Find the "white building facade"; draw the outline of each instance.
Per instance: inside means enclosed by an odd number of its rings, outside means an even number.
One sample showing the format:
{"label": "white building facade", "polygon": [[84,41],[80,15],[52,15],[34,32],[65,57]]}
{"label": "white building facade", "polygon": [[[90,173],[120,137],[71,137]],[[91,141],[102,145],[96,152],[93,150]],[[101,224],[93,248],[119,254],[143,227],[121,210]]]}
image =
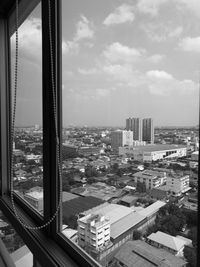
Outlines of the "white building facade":
{"label": "white building facade", "polygon": [[176,196],[180,196],[181,194],[186,192],[191,189],[189,186],[189,175],[184,175],[186,176],[179,177],[173,176],[169,176],[167,177],[166,186],[168,190],[172,192],[172,194]]}
{"label": "white building facade", "polygon": [[97,252],[102,250],[109,245],[110,241],[110,223],[109,219],[104,216],[98,214],[92,215],[94,214],[90,214],[82,218],[78,219],[78,244],[89,253],[92,251],[96,251]]}
{"label": "white building facade", "polygon": [[133,144],[133,133],[132,131],[128,131],[119,130],[111,132],[111,147],[113,148],[117,148],[127,146],[132,146]]}
{"label": "white building facade", "polygon": [[133,176],[134,178],[134,182],[136,183],[138,182],[145,183],[147,191],[148,190],[158,187],[164,184],[165,181],[166,183],[166,173],[164,172],[159,172],[150,170],[146,170],[144,171],[135,173]]}

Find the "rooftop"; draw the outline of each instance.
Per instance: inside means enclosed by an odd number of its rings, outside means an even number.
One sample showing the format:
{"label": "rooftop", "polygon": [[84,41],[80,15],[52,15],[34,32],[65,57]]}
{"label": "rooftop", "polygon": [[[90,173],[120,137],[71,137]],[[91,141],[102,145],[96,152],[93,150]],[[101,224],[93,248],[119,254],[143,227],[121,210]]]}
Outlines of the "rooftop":
{"label": "rooftop", "polygon": [[140,214],[136,212],[133,212],[129,214],[128,215],[123,217],[119,220],[111,225],[111,232],[110,234],[111,238],[115,239],[116,238],[122,234],[127,231],[131,228],[135,226],[139,223],[143,221],[145,218],[145,216],[141,215]]}
{"label": "rooftop", "polygon": [[91,210],[89,210],[83,213],[85,215],[87,215],[91,213],[94,214],[101,214],[109,218],[110,220],[110,224],[112,224],[118,221],[122,218],[130,214],[131,213],[133,213],[133,211],[132,209],[121,205],[116,204],[112,204],[106,203],[104,205],[100,205],[95,208]]}
{"label": "rooftop", "polygon": [[21,247],[12,253],[11,256],[16,266],[17,267],[25,266],[26,267],[32,267],[33,265],[33,256],[31,252],[30,251],[27,246],[25,246],[25,245]]}
{"label": "rooftop", "polygon": [[128,267],[141,267],[145,266],[146,267],[153,267],[157,266],[162,267],[180,267],[185,266],[186,262],[183,260],[179,258],[164,250],[155,248],[140,240],[136,240],[138,241],[129,241],[124,244],[115,256],[115,258],[121,262]]}
{"label": "rooftop", "polygon": [[74,199],[74,198],[78,198],[79,196],[76,195],[69,192],[67,192],[63,191],[63,202],[64,202]]}
{"label": "rooftop", "polygon": [[31,191],[33,192],[29,192],[25,193],[26,198],[27,197],[30,197],[35,199],[38,200],[43,199],[43,191],[40,192],[36,191]]}
{"label": "rooftop", "polygon": [[149,145],[136,147],[136,149],[141,151],[143,152],[147,152],[162,151],[174,150],[177,149],[186,148],[186,146],[178,145],[160,144],[156,144],[158,145]]}
{"label": "rooftop", "polygon": [[148,239],[163,245],[176,251],[178,251],[184,247],[184,245],[188,244],[188,239],[187,241],[181,238],[170,235],[160,231],[155,232],[157,233],[153,233],[147,237]]}
{"label": "rooftop", "polygon": [[138,172],[133,175],[135,177],[139,177],[150,178],[154,178],[154,177],[156,178],[161,176],[161,172],[150,170],[146,170]]}
{"label": "rooftop", "polygon": [[151,216],[152,214],[156,212],[162,207],[165,205],[166,205],[166,203],[162,201],[158,201],[160,200],[157,201],[149,206],[140,211],[138,211],[139,214],[147,217]]}
{"label": "rooftop", "polygon": [[121,201],[128,203],[131,203],[135,200],[139,198],[136,196],[126,195],[128,196],[123,196],[125,197],[121,198]]}
{"label": "rooftop", "polygon": [[116,197],[120,195],[122,191],[121,189],[117,189],[113,186],[108,186],[107,184],[99,182],[95,183],[91,184],[93,185],[87,185],[83,188],[76,188],[71,191],[82,196],[93,196],[102,200],[107,201],[113,197]]}

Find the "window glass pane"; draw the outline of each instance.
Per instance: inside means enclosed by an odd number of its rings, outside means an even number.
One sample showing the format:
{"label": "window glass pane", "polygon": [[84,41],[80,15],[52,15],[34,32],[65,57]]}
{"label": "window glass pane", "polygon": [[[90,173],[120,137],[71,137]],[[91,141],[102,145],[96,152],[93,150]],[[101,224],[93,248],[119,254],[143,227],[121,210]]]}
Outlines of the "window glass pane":
{"label": "window glass pane", "polygon": [[[63,0],[62,5],[62,54],[63,142],[63,172],[62,176],[63,194],[62,220],[63,226],[62,233],[103,265],[127,265],[126,256],[131,258],[144,251],[144,255],[140,257],[143,266],[148,265],[148,250],[154,251],[155,263],[160,256],[158,251],[145,242],[145,238],[153,232],[162,231],[173,236],[182,235],[190,239],[190,233],[197,230],[196,218],[189,223],[188,206],[195,218],[197,210],[197,203],[192,207],[188,202],[188,194],[192,194],[197,202],[197,172],[198,164],[192,163],[198,158],[199,142],[199,123],[198,60],[199,49],[195,46],[198,34],[199,18],[194,7],[184,4],[163,2],[157,1],[125,1],[107,0],[103,1],[85,0]],[[158,216],[159,224],[154,224],[159,209],[167,204],[172,205],[166,213]],[[180,223],[176,230],[169,227],[175,217]],[[189,231],[181,234],[181,229],[185,229],[186,224]],[[158,228],[162,220],[167,222],[163,227]],[[184,196],[184,201],[180,203],[180,198]],[[137,252],[132,254],[129,248]],[[175,181],[171,182],[172,176]]]}
{"label": "window glass pane", "polygon": [[17,267],[25,266],[28,267],[32,267],[33,265],[33,256],[32,254],[21,238],[16,232],[13,227],[4,215],[0,209],[0,237],[9,253],[16,266]]}
{"label": "window glass pane", "polygon": [[[18,76],[18,80],[16,104],[15,136],[13,145],[14,161],[14,191],[24,199],[34,208],[39,212],[43,214],[43,140],[42,117],[42,41],[41,18],[41,5],[39,4],[19,27],[18,33],[19,37]],[[14,104],[15,52],[15,34],[10,38],[11,50],[12,99],[12,110]]]}

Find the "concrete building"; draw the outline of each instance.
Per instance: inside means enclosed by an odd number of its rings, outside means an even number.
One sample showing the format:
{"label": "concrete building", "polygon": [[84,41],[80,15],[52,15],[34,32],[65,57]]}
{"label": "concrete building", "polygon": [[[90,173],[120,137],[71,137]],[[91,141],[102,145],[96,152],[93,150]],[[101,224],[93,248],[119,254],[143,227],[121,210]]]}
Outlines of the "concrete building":
{"label": "concrete building", "polygon": [[196,151],[192,153],[191,156],[191,160],[194,161],[198,161],[199,157],[199,151]]}
{"label": "concrete building", "polygon": [[166,250],[176,256],[183,256],[183,250],[186,244],[187,245],[192,244],[192,240],[178,236],[176,237],[165,233],[160,231],[155,232],[157,233],[153,233],[147,237],[147,243],[158,248],[161,248]]}
{"label": "concrete building", "polygon": [[29,203],[37,210],[40,212],[43,212],[43,188],[41,187],[34,187],[24,194],[24,199]]}
{"label": "concrete building", "polygon": [[147,227],[151,225],[155,222],[156,216],[160,208],[166,205],[166,203],[162,201],[159,201],[159,200],[155,202],[147,207],[143,209],[138,211],[138,215],[139,214],[145,217],[146,218],[146,222],[144,226],[143,224],[143,227]]}
{"label": "concrete building", "polygon": [[144,210],[138,212],[131,208],[116,204],[105,203],[89,210],[81,213],[79,216],[83,221],[88,215],[91,216],[91,214],[104,216],[109,219],[110,227],[110,240],[111,242],[107,248],[103,250],[99,251],[99,253],[95,255],[95,258],[102,263],[106,260],[105,259],[109,260],[120,246],[129,240],[132,240],[133,232],[135,230],[143,231],[155,220],[157,212],[163,206],[167,204],[159,200],[148,207],[143,209]]}
{"label": "concrete building", "polygon": [[151,118],[145,118],[144,120],[143,118],[142,125],[142,140],[147,142],[151,144],[155,143],[154,142],[154,130],[153,119]]}
{"label": "concrete building", "polygon": [[153,145],[139,146],[133,147],[135,146],[129,147],[119,147],[119,155],[125,155],[130,156],[137,160],[145,162],[150,162],[165,159],[181,158],[187,155],[187,150],[186,146],[170,145],[164,145],[158,144],[160,145]]}
{"label": "concrete building", "polygon": [[138,118],[130,118],[126,119],[126,130],[134,131],[133,132],[133,139],[135,140],[142,141],[142,119]]}
{"label": "concrete building", "polygon": [[121,266],[128,267],[139,267],[144,266],[153,267],[157,266],[157,267],[161,266],[166,267],[170,266],[171,267],[185,267],[187,266],[187,262],[182,259],[181,259],[162,249],[158,249],[150,245],[145,242],[140,240],[135,240],[137,241],[129,241],[119,250],[110,264],[110,266],[121,267]]}
{"label": "concrete building", "polygon": [[133,176],[135,184],[136,183],[138,182],[145,183],[147,191],[148,190],[161,186],[165,182],[167,177],[165,172],[160,172],[149,170],[143,170],[145,171],[135,173]]}
{"label": "concrete building", "polygon": [[110,222],[109,218],[99,214],[88,214],[88,215],[78,219],[78,244],[89,253],[95,253],[99,251],[103,251],[110,243]]}
{"label": "concrete building", "polygon": [[192,188],[190,187],[189,186],[189,175],[181,176],[179,176],[177,174],[173,175],[167,176],[166,186],[166,190],[171,191],[173,195],[177,196],[181,195],[181,194],[186,192]]}
{"label": "concrete building", "polygon": [[112,148],[117,149],[120,147],[127,146],[132,146],[133,144],[133,133],[132,131],[128,131],[119,130],[111,132],[111,146]]}

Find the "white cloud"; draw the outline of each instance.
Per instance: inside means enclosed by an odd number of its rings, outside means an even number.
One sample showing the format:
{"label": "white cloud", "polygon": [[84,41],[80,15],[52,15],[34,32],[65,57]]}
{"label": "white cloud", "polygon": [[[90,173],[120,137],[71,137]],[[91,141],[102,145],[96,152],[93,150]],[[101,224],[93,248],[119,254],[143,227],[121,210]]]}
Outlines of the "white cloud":
{"label": "white cloud", "polygon": [[81,20],[77,23],[76,28],[76,34],[74,38],[75,41],[79,41],[83,39],[90,39],[94,37],[94,28],[92,22],[89,21],[86,17],[82,15],[81,18]]}
{"label": "white cloud", "polygon": [[93,45],[91,42],[88,42],[88,39],[92,39],[94,36],[94,28],[92,22],[89,21],[86,17],[82,15],[81,18],[81,20],[77,22],[76,27],[76,32],[72,40],[68,41],[63,41],[62,46],[62,50],[63,54],[78,54],[80,49],[80,41],[85,40],[87,41],[84,44],[85,46],[90,48],[94,46]]}
{"label": "white cloud", "polygon": [[85,75],[90,75],[99,73],[99,70],[97,68],[85,69],[79,68],[78,71],[80,74]]}
{"label": "white cloud", "polygon": [[[41,23],[41,19],[37,18],[32,18],[25,20],[25,21],[20,27],[18,31],[19,49],[20,50],[24,53],[29,56],[33,56],[36,58],[40,58],[41,60],[42,50],[42,40]],[[11,41],[14,48],[15,38],[15,34],[11,37]]]}
{"label": "white cloud", "polygon": [[137,6],[138,10],[142,13],[149,14],[152,16],[157,16],[158,14],[159,9],[161,5],[167,2],[169,0],[139,0]]}
{"label": "white cloud", "polygon": [[146,80],[150,93],[152,94],[162,96],[167,96],[175,94],[176,95],[187,95],[194,94],[197,88],[195,83],[191,80],[185,80],[181,81],[176,79],[170,74],[164,71],[153,70],[146,72],[147,82]]}
{"label": "white cloud", "polygon": [[65,54],[76,54],[79,52],[80,46],[79,48],[79,43],[78,43],[75,41],[63,41],[62,46],[62,53]]}
{"label": "white cloud", "polygon": [[199,17],[200,17],[200,1],[198,0],[174,0],[179,7],[181,6],[179,5],[181,5],[191,11],[191,12]]}
{"label": "white cloud", "polygon": [[186,51],[195,52],[200,52],[200,36],[198,37],[187,37],[180,41],[179,46],[182,50]]}
{"label": "white cloud", "polygon": [[147,58],[148,61],[152,63],[158,63],[162,61],[165,57],[165,55],[155,54]]}
{"label": "white cloud", "polygon": [[180,26],[175,27],[169,23],[165,24],[149,23],[148,24],[144,24],[139,27],[147,34],[148,38],[154,42],[159,42],[170,41],[171,39],[179,37],[183,31],[183,28]]}
{"label": "white cloud", "polygon": [[138,49],[131,47],[131,48],[127,46],[123,45],[118,42],[116,42],[106,47],[106,48],[103,52],[104,57],[109,61],[112,62],[125,62],[129,63],[135,61],[142,56],[143,53],[144,55],[145,50],[143,49]]}
{"label": "white cloud", "polygon": [[168,32],[168,37],[179,37],[183,31],[183,28],[180,26],[177,27],[173,30]]}
{"label": "white cloud", "polygon": [[173,79],[173,76],[170,74],[164,71],[154,70],[150,70],[152,71],[148,71],[146,74],[149,78],[156,79],[162,79],[169,80]]}
{"label": "white cloud", "polygon": [[120,24],[128,22],[130,22],[134,21],[135,15],[134,17],[133,8],[134,10],[133,6],[127,5],[128,4],[124,4],[116,8],[114,12],[109,14],[103,22],[103,24],[109,26],[109,25]]}

